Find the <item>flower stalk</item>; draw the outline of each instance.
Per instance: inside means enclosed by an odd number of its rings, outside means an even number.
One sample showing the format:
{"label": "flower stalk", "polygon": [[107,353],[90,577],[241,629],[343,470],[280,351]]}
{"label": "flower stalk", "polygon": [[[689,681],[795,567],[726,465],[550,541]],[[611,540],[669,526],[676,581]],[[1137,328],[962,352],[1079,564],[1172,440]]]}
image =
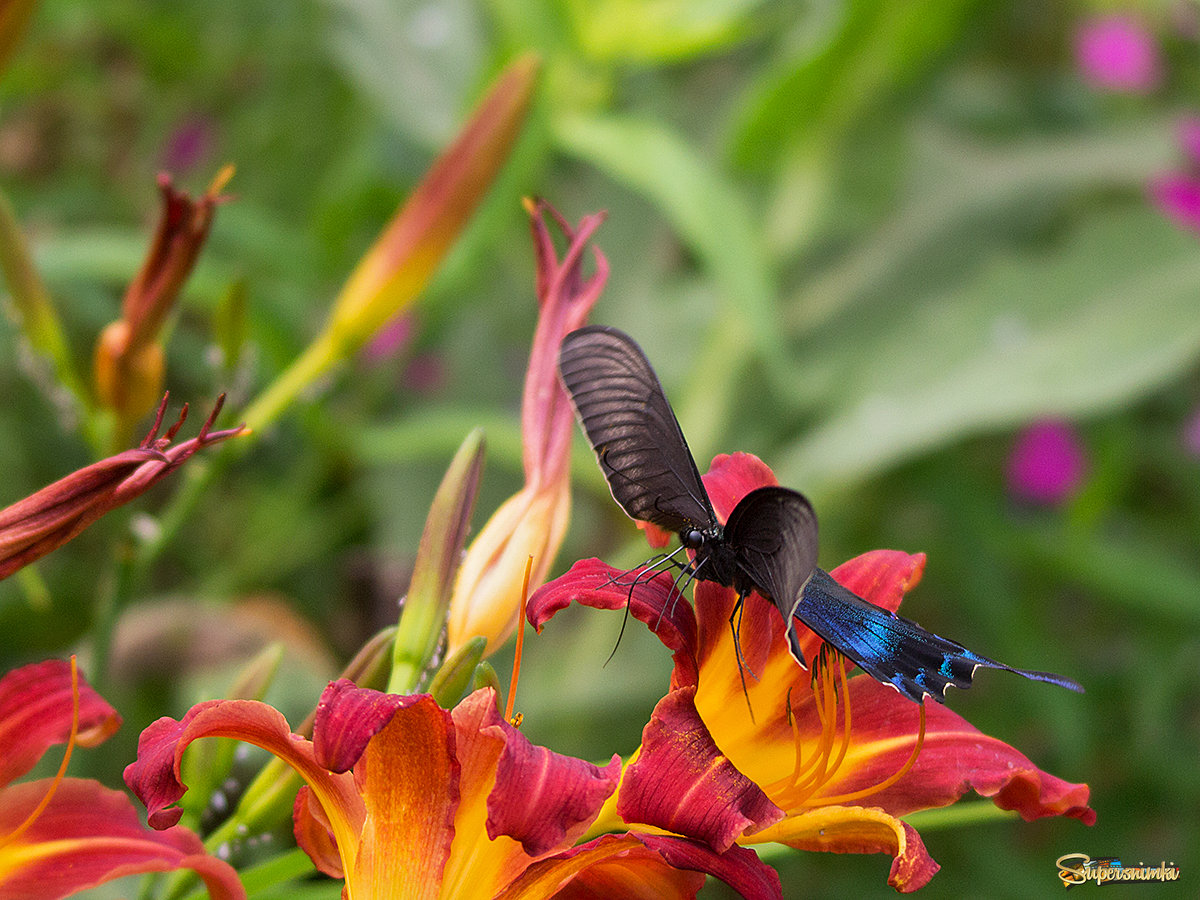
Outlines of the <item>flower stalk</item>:
{"label": "flower stalk", "polygon": [[253,429],[265,429],[306,389],[344,360],[353,356],[383,325],[407,308],[420,294],[471,217],[510,154],[523,125],[532,98],[538,64],[536,57],[526,56],[514,61],[502,74],[453,143],[436,162],[354,270],[335,301],[326,325],[304,352],[246,411],[247,424]]}

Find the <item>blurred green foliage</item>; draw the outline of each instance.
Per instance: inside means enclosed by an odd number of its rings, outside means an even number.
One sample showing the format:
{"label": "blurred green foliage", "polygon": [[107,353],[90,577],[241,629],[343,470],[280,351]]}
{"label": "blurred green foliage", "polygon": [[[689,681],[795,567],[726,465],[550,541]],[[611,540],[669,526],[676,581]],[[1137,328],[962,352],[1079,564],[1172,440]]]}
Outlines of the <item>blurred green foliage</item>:
{"label": "blurred green foliage", "polygon": [[[289,647],[268,698],[298,721],[323,683],[375,628],[394,619],[431,497],[454,450],[473,426],[487,429],[489,460],[475,514],[478,523],[521,483],[517,405],[535,314],[532,258],[520,196],[542,194],[570,217],[608,209],[598,241],[614,267],[594,318],[634,334],[658,369],[702,469],[714,452],[753,450],[812,499],[821,516],[824,566],[881,545],[929,553],[927,576],[905,610],[928,627],[1014,665],[1064,672],[1087,686],[1082,697],[992,675],[950,703],[979,727],[1014,744],[1051,773],[1091,784],[1099,820],[925,826],[921,834],[943,869],[927,890],[934,895],[1026,897],[1059,890],[1053,861],[1068,851],[1182,865],[1184,886],[1200,875],[1200,630],[1200,461],[1180,436],[1200,404],[1200,237],[1172,226],[1146,199],[1146,179],[1181,162],[1173,128],[1199,95],[1198,12],[1194,4],[1148,4],[1143,12],[1170,66],[1164,85],[1142,98],[1096,93],[1073,68],[1070,35],[1095,9],[1083,3],[867,2],[797,4],[762,0],[436,0],[214,1],[46,0],[0,80],[0,178],[66,326],[81,372],[143,254],[156,208],[154,174],[165,167],[197,193],[225,161],[239,168],[175,322],[168,350],[167,385],[198,409],[229,390],[228,422],[312,338],[342,280],[503,62],[528,49],[545,59],[536,113],[501,181],[413,314],[413,337],[388,355],[357,360],[216,479],[143,584],[119,631],[109,697],[127,718],[119,737],[83,762],[113,784],[147,721],[219,692],[267,633]],[[630,751],[665,684],[670,659],[655,639],[631,627],[606,668],[619,619],[570,609],[527,645],[519,700],[530,739],[591,759]],[[170,482],[38,564],[36,579],[0,583],[0,660],[4,668],[83,646],[112,580],[112,544],[164,508],[180,485]],[[10,503],[91,460],[14,327],[0,329],[0,503]],[[1084,485],[1067,503],[1034,509],[1015,502],[1005,485],[1005,459],[1016,429],[1046,414],[1074,419],[1090,462]],[[579,441],[573,525],[554,572],[585,555],[633,565],[645,553]],[[886,895],[887,859],[791,853],[776,856],[788,897]]]}

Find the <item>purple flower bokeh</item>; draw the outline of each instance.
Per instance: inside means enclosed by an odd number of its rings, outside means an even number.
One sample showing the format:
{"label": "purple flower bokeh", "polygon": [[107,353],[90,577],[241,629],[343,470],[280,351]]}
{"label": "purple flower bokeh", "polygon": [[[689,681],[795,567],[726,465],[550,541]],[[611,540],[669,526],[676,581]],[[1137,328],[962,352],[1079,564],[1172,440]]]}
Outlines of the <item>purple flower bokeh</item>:
{"label": "purple flower bokeh", "polygon": [[1185,164],[1181,171],[1168,172],[1152,179],[1147,189],[1152,201],[1166,217],[1181,227],[1200,233],[1200,118],[1188,117],[1180,122],[1178,129],[1178,141],[1185,156]]}
{"label": "purple flower bokeh", "polygon": [[1194,457],[1200,458],[1200,407],[1197,407],[1185,422],[1182,432],[1182,439],[1185,451]]}
{"label": "purple flower bokeh", "polygon": [[1019,434],[1009,457],[1007,473],[1008,486],[1011,493],[1021,500],[1037,504],[1052,505],[1062,502],[1075,492],[1082,482],[1087,469],[1087,460],[1083,445],[1077,433],[1069,423],[1060,419],[1046,419],[1032,423]]}
{"label": "purple flower bokeh", "polygon": [[160,166],[165,170],[177,174],[189,172],[208,160],[212,155],[216,141],[215,126],[213,121],[202,115],[192,115],[179,123],[168,137],[162,150]]}
{"label": "purple flower bokeh", "polygon": [[1163,78],[1163,68],[1157,43],[1144,25],[1133,16],[1117,14],[1095,18],[1085,23],[1076,31],[1074,45],[1076,62],[1085,80],[1097,90],[1133,94],[1146,94],[1155,89]]}

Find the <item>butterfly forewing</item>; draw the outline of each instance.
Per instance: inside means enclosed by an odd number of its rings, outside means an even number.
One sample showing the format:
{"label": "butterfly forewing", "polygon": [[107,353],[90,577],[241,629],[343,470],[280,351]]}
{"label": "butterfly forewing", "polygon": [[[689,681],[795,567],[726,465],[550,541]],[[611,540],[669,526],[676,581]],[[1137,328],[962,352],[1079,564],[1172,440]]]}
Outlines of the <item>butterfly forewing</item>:
{"label": "butterfly forewing", "polygon": [[735,507],[726,523],[724,537],[734,552],[737,567],[746,581],[775,604],[787,624],[787,635],[794,654],[803,662],[794,633],[792,614],[816,568],[818,552],[818,529],[816,515],[807,499],[799,492],[778,486],[758,488],[746,495]]}
{"label": "butterfly forewing", "polygon": [[675,532],[716,527],[716,518],[675,415],[654,372],[638,345],[621,331],[603,326],[587,326],[565,336],[560,349],[558,370],[616,501],[630,517]]}

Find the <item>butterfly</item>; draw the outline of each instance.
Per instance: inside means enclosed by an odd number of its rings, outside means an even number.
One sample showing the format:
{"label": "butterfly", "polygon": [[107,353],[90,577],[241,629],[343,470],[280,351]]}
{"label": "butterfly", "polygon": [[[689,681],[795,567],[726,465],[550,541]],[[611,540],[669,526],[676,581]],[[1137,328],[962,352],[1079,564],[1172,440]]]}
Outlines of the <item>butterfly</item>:
{"label": "butterfly", "polygon": [[692,559],[683,569],[690,578],[715,582],[736,591],[735,617],[752,590],[771,602],[783,616],[790,653],[802,667],[807,667],[793,622],[798,620],[872,677],[919,704],[926,694],[943,703],[947,687],[968,688],[978,667],[999,669],[1080,692],[1083,688],[1073,680],[1050,673],[1015,668],[970,651],[961,644],[929,632],[916,623],[858,597],[817,566],[818,532],[816,513],[802,493],[780,486],[761,487],[743,496],[723,524],[719,522],[676,417],[652,367],[635,341],[620,330],[603,326],[587,326],[567,334],[559,348],[558,371],[616,502],[632,518],[677,534]]}

